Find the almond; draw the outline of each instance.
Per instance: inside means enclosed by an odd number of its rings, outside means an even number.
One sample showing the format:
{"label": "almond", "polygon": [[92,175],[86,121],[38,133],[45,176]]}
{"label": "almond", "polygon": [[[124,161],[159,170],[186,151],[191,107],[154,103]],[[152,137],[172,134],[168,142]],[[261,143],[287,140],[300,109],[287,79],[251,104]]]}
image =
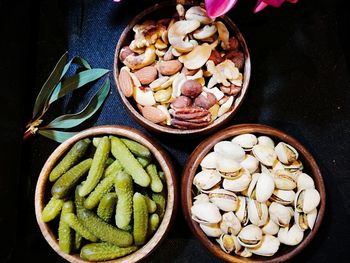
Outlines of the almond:
{"label": "almond", "polygon": [[177,60],[170,60],[168,61],[162,61],[158,64],[159,70],[159,72],[163,75],[173,75],[181,70],[182,66],[182,63]]}
{"label": "almond", "polygon": [[134,73],[139,80],[142,85],[146,85],[149,84],[154,81],[157,77],[158,73],[156,68],[152,66],[148,66],[139,70]]}
{"label": "almond", "polygon": [[155,107],[151,106],[146,106],[142,108],[142,115],[147,119],[154,123],[159,123],[165,121],[167,119],[165,114],[159,109]]}
{"label": "almond", "polygon": [[122,68],[118,77],[119,86],[123,94],[127,97],[131,97],[133,94],[133,82],[129,73],[126,68]]}
{"label": "almond", "polygon": [[134,53],[130,48],[129,46],[124,46],[120,51],[119,57],[121,61],[124,61],[127,56],[132,54]]}

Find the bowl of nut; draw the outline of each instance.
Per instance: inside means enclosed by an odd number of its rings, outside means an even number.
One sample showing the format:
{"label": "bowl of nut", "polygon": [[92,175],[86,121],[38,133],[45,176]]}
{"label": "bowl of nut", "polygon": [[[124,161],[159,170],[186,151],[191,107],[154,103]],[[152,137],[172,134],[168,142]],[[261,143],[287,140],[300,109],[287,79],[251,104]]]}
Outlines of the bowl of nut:
{"label": "bowl of nut", "polygon": [[119,40],[116,47],[113,72],[118,92],[126,108],[134,119],[146,128],[154,132],[176,135],[207,134],[217,129],[229,121],[238,110],[246,94],[249,84],[251,68],[249,52],[245,41],[237,26],[226,15],[215,20],[208,17],[203,5],[188,4],[180,5],[173,1],[157,4],[142,12],[126,27]]}
{"label": "bowl of nut", "polygon": [[83,131],[67,140],[57,147],[44,164],[37,182],[35,193],[35,210],[37,222],[44,237],[50,246],[62,257],[70,262],[80,262],[102,261],[120,263],[125,262],[138,262],[150,254],[166,236],[175,216],[177,203],[177,195],[175,174],[168,155],[158,144],[142,133],[132,128],[124,126],[98,126]]}
{"label": "bowl of nut", "polygon": [[282,131],[269,126],[254,124],[242,124],[232,126],[221,131],[202,142],[191,155],[184,169],[181,188],[183,210],[187,223],[194,234],[206,248],[219,258],[231,262],[282,262],[291,258],[304,249],[314,237],[319,229],[324,215],[326,200],[325,188],[320,170],[316,162],[308,150],[294,138]]}

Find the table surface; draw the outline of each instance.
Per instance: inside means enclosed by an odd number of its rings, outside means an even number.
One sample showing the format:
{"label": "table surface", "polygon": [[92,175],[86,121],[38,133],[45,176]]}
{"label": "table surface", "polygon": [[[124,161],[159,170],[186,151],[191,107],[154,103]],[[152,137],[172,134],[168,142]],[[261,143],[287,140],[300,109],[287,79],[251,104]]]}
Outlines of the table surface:
{"label": "table surface", "polygon": [[[350,241],[350,225],[348,220],[350,213],[349,193],[350,189],[349,158],[350,129],[349,102],[349,43],[346,37],[349,29],[349,20],[344,3],[340,1],[301,1],[297,5],[286,4],[280,9],[268,8],[258,14],[253,14],[254,1],[240,1],[229,14],[245,37],[251,54],[252,66],[251,82],[246,99],[237,114],[228,125],[243,123],[261,123],[276,127],[295,137],[309,149],[319,165],[324,178],[328,197],[325,217],[319,233],[307,248],[292,261],[314,262],[345,261]],[[0,1],[2,42],[1,67],[2,92],[0,104],[2,108],[1,137],[0,215],[1,239],[0,262],[22,262],[26,260],[38,262],[65,262],[49,246],[41,234],[34,215],[34,193],[37,177],[46,159],[58,144],[43,137],[38,136],[25,143],[21,141],[24,125],[29,120],[36,95],[59,57],[68,49],[70,57],[78,55],[88,60],[93,67],[112,68],[115,45],[125,25],[140,11],[156,2],[149,0],[142,1],[126,0],[119,4],[111,0],[33,1]],[[189,155],[203,138],[196,138],[189,143],[182,138],[171,140],[146,131],[131,119],[122,105],[113,82],[112,90],[103,107],[96,116],[79,126],[79,130],[101,124],[120,124],[132,126],[154,137],[170,154],[180,182],[182,169]],[[220,262],[207,251],[191,233],[184,220],[180,206],[175,223],[164,241],[145,262]],[[74,93],[74,97],[59,102],[49,111],[49,117],[57,116],[64,112],[74,112],[80,109],[99,85],[95,85],[89,89]]]}

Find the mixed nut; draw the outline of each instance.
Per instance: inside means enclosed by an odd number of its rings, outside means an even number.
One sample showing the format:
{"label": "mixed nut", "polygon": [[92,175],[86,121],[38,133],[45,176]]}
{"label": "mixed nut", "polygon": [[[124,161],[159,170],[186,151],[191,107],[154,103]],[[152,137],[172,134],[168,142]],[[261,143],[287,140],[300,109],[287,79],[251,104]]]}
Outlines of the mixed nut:
{"label": "mixed nut", "polygon": [[257,136],[253,134],[241,134],[232,139],[218,142],[214,147],[200,162],[201,170],[194,176],[193,183],[196,189],[191,210],[192,219],[197,222],[205,234],[209,237],[215,238],[222,250],[227,253],[234,253],[243,257],[249,257],[254,254],[262,256],[273,256],[278,250],[281,244],[292,246],[299,244],[303,239],[305,230],[313,229],[317,216],[317,208],[320,202],[320,193],[316,190],[313,178],[303,171],[303,165],[299,158],[299,153],[293,146],[281,141],[277,144],[268,136]]}
{"label": "mixed nut", "polygon": [[243,77],[242,72],[245,59],[237,38],[231,35],[225,24],[221,21],[216,21],[208,17],[205,9],[200,6],[192,6],[187,10],[179,3],[176,8],[178,13],[171,19],[162,19],[158,21],[148,20],[133,27],[135,34],[134,38],[129,45],[122,48],[119,54],[119,58],[125,66],[121,68],[118,78],[119,88],[126,97],[133,97],[142,115],[151,122],[181,129],[193,129],[205,127],[230,110],[242,87]]}

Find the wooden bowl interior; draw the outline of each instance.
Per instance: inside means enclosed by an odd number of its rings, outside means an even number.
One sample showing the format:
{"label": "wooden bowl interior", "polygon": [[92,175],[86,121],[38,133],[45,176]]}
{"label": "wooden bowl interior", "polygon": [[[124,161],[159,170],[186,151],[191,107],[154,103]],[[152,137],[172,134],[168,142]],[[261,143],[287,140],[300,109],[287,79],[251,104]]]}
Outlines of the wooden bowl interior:
{"label": "wooden bowl interior", "polygon": [[162,2],[164,3],[157,4],[145,10],[135,17],[125,29],[121,35],[116,47],[114,61],[113,73],[118,92],[124,104],[132,117],[145,128],[157,133],[163,133],[176,135],[207,134],[217,129],[228,122],[238,110],[246,95],[250,79],[251,69],[250,57],[247,45],[243,36],[240,32],[238,28],[231,19],[226,16],[220,18],[227,26],[231,34],[235,35],[238,39],[241,46],[241,50],[244,54],[245,60],[243,75],[243,82],[242,89],[239,96],[235,100],[233,105],[229,111],[204,128],[183,130],[164,126],[153,123],[142,116],[138,110],[135,102],[133,99],[129,99],[124,96],[119,87],[118,79],[119,71],[123,64],[119,58],[119,54],[122,47],[130,44],[134,37],[133,26],[146,20],[151,19],[156,21],[162,18],[172,17],[176,11],[174,2]]}
{"label": "wooden bowl interior", "polygon": [[124,126],[100,126],[85,130],[61,144],[50,156],[44,165],[38,179],[35,194],[35,211],[37,222],[44,237],[52,248],[61,256],[70,262],[82,263],[87,261],[80,258],[78,253],[70,255],[65,253],[60,250],[57,240],[57,222],[53,221],[48,223],[43,222],[41,218],[41,213],[44,207],[49,200],[50,192],[50,183],[48,179],[50,172],[63,155],[69,150],[74,143],[83,138],[106,135],[112,135],[125,137],[136,141],[147,147],[152,153],[165,175],[167,192],[167,201],[165,215],[153,237],[143,246],[132,254],[118,259],[107,261],[106,262],[122,263],[137,262],[151,253],[160,243],[165,237],[172,224],[176,212],[177,204],[177,190],[175,173],[167,153],[155,142],[150,138],[138,131],[132,128]]}
{"label": "wooden bowl interior", "polygon": [[[257,124],[244,124],[232,126],[212,136],[201,143],[194,151],[191,155],[184,169],[182,181],[182,205],[185,218],[191,230],[199,239],[204,246],[216,256],[224,260],[234,262],[279,262],[287,260],[298,254],[301,250],[305,248],[314,237],[318,230],[321,224],[325,209],[326,199],[325,189],[321,173],[314,159],[307,149],[304,148],[297,140],[281,131],[271,127]],[[257,135],[265,135],[269,136],[276,141],[283,141],[295,147],[300,156],[299,158],[302,162],[304,166],[304,171],[314,179],[316,189],[320,192],[321,200],[318,209],[318,213],[314,228],[311,232],[310,230],[305,231],[303,241],[296,246],[288,246],[281,244],[279,251],[272,257],[265,257],[253,255],[251,258],[245,258],[237,255],[224,253],[214,239],[209,239],[204,233],[197,222],[192,220],[190,210],[192,205],[193,193],[193,179],[195,175],[199,170],[200,163],[207,153],[211,151],[216,143],[223,140],[231,138],[236,135],[246,133],[253,133]]]}

